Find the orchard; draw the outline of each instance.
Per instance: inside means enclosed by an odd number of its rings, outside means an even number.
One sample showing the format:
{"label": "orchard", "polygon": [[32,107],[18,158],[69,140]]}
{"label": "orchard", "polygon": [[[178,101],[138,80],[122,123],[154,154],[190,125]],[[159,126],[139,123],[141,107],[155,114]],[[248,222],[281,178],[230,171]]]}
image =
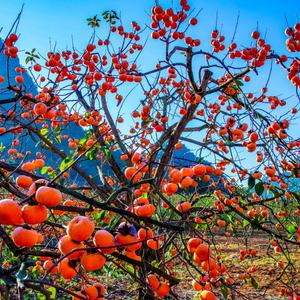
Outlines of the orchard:
{"label": "orchard", "polygon": [[[5,60],[6,70],[0,77],[0,299],[195,299],[204,300],[227,299],[300,299],[300,159],[299,117],[300,97],[300,23],[290,24],[282,34],[286,38],[285,53],[280,53],[255,25],[245,44],[222,33],[222,27],[198,28],[201,14],[185,0],[180,0],[167,7],[155,4],[142,25],[133,20],[130,24],[122,23],[121,16],[111,9],[86,20],[90,34],[83,49],[54,47],[47,53],[17,48],[22,39],[21,12],[17,17],[0,47],[0,60]],[[269,88],[276,70],[295,94],[273,94]],[[161,56],[153,66],[145,62],[144,55],[152,55],[147,43],[161,50]],[[180,153],[187,148],[196,152],[195,160],[188,159]],[[260,271],[263,264],[268,264],[268,283]],[[27,83],[29,76],[37,88],[35,93]],[[15,62],[25,53],[25,62],[17,66]]]}

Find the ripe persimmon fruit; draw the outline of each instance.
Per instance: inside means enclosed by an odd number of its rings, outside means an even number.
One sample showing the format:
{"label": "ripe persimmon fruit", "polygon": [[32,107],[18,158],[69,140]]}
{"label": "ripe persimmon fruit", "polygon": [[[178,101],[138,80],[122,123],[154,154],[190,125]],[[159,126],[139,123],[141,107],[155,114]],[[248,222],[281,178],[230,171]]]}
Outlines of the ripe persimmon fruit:
{"label": "ripe persimmon fruit", "polygon": [[82,266],[86,271],[93,272],[102,268],[104,265],[106,261],[105,257],[98,252],[94,253],[90,253],[86,252],[81,256],[80,261],[80,262]]}
{"label": "ripe persimmon fruit", "polygon": [[132,181],[135,182],[139,181],[142,177],[142,173],[138,171],[135,167],[130,167],[126,168],[125,172],[125,176],[127,179]]}
{"label": "ripe persimmon fruit", "polygon": [[167,183],[164,188],[167,194],[170,195],[171,195],[177,192],[178,190],[178,185],[175,183]]}
{"label": "ripe persimmon fruit", "polygon": [[95,300],[98,296],[98,292],[97,288],[93,285],[85,285],[82,287],[82,291],[81,291],[83,295],[87,296],[89,300]]}
{"label": "ripe persimmon fruit", "polygon": [[182,174],[179,170],[174,168],[174,169],[171,170],[169,174],[170,180],[173,183],[180,183],[182,179],[183,175]]}
{"label": "ripe persimmon fruit", "polygon": [[36,158],[33,162],[34,165],[36,169],[42,168],[45,164],[45,163],[44,159],[38,158],[37,160]]}
{"label": "ripe persimmon fruit", "polygon": [[49,274],[53,274],[52,275],[57,273],[58,269],[57,267],[53,267],[54,264],[52,260],[51,259],[47,259],[49,260],[44,261],[43,267],[46,271],[50,270],[51,267],[52,269],[49,273]]}
{"label": "ripe persimmon fruit", "polygon": [[35,198],[38,203],[45,205],[48,207],[54,207],[60,204],[62,200],[62,196],[61,192],[57,189],[50,187],[46,186],[42,186],[38,188],[35,194]]}
{"label": "ripe persimmon fruit", "polygon": [[24,175],[19,175],[16,179],[16,183],[18,187],[24,188],[26,189],[30,187],[33,182],[32,178],[28,176]]}
{"label": "ripe persimmon fruit", "polygon": [[187,177],[184,177],[180,183],[181,188],[185,189],[188,188],[193,185],[193,179],[189,176],[185,176]]}
{"label": "ripe persimmon fruit", "polygon": [[34,171],[35,167],[33,163],[31,162],[28,162],[24,163],[21,167],[21,169],[30,173]]}
{"label": "ripe persimmon fruit", "polygon": [[202,176],[206,174],[206,166],[202,164],[199,164],[193,167],[193,172],[195,176]]}
{"label": "ripe persimmon fruit", "polygon": [[98,282],[94,284],[94,285],[98,291],[98,298],[100,298],[100,300],[102,300],[102,297],[104,300],[105,289],[103,285],[104,284],[102,284]]}
{"label": "ripe persimmon fruit", "polygon": [[188,251],[194,253],[199,245],[203,242],[202,241],[200,238],[193,238],[189,239],[187,243],[187,247]]}
{"label": "ripe persimmon fruit", "polygon": [[141,256],[136,254],[136,252],[131,250],[128,250],[128,249],[123,253],[129,258],[137,261],[141,261]]}
{"label": "ripe persimmon fruit", "polygon": [[[64,255],[66,255],[73,250],[83,248],[85,248],[84,244],[81,242],[76,242],[72,240],[70,236],[66,235],[62,237],[61,237],[59,241],[58,242],[58,248],[60,252]],[[80,257],[84,252],[84,250],[82,251],[78,250],[68,256],[69,259],[76,259]]]}
{"label": "ripe persimmon fruit", "polygon": [[170,291],[170,287],[168,283],[164,282],[163,283],[162,282],[156,291],[155,291],[158,297],[164,298],[165,297],[168,295],[169,295]]}
{"label": "ripe persimmon fruit", "polygon": [[140,249],[142,245],[142,243],[141,243],[136,235],[126,234],[126,235],[119,233],[115,236],[115,237],[117,244],[119,244],[121,246],[125,245],[123,246],[127,249],[133,251]]}
{"label": "ripe persimmon fruit", "polygon": [[22,227],[16,227],[12,234],[12,239],[16,246],[30,248],[34,246],[38,243],[38,234],[36,230],[26,229]]}
{"label": "ripe persimmon fruit", "polygon": [[203,286],[196,280],[193,279],[192,281],[192,285],[195,291],[202,291],[203,290]]}
{"label": "ripe persimmon fruit", "polygon": [[199,300],[217,300],[217,298],[214,293],[208,290],[204,290],[200,292],[199,296]]}
{"label": "ripe persimmon fruit", "polygon": [[192,168],[187,168],[185,167],[181,169],[180,172],[182,175],[182,176],[187,177],[191,177],[195,174],[194,173]]}
{"label": "ripe persimmon fruit", "polygon": [[134,209],[135,214],[141,217],[151,217],[154,213],[156,209],[154,205],[152,204],[144,204],[146,205],[136,206]]}
{"label": "ripe persimmon fruit", "polygon": [[151,239],[153,236],[153,232],[151,228],[140,228],[138,232],[138,238],[141,240],[147,239]]}
{"label": "ripe persimmon fruit", "polygon": [[147,277],[147,282],[151,287],[155,292],[159,287],[160,285],[160,282],[156,275],[154,274],[149,274]]}
{"label": "ripe persimmon fruit", "polygon": [[89,218],[84,216],[78,216],[74,218],[68,223],[67,229],[67,233],[71,238],[72,240],[80,242],[89,239],[89,238],[92,234],[95,226],[93,221]]}
{"label": "ripe persimmon fruit", "polygon": [[215,269],[219,267],[218,266],[215,259],[211,258],[209,258],[207,259],[202,261],[201,264],[202,269],[206,271],[207,272],[215,270]]}
{"label": "ripe persimmon fruit", "polygon": [[30,224],[39,224],[43,222],[47,219],[48,215],[48,213],[47,209],[45,205],[42,205],[38,204],[40,205],[27,205],[23,206],[22,211],[22,215],[25,222],[25,223]]}
{"label": "ripe persimmon fruit", "polygon": [[112,253],[117,249],[113,246],[115,246],[115,239],[113,235],[109,232],[106,230],[100,230],[96,231],[94,236],[93,239],[94,245],[98,247],[110,247],[108,248],[100,248],[101,252],[109,254],[110,253]]}
{"label": "ripe persimmon fruit", "polygon": [[4,199],[0,201],[0,224],[7,225],[17,225],[25,223],[22,217],[22,212],[21,208],[14,200],[10,199]]}
{"label": "ripe persimmon fruit", "polygon": [[64,258],[58,265],[58,271],[61,276],[66,280],[70,280],[74,278],[77,274],[77,264],[75,261],[71,261],[67,258]]}
{"label": "ripe persimmon fruit", "polygon": [[178,203],[176,206],[176,210],[180,212],[184,213],[190,210],[192,206],[190,202],[185,201],[185,202]]}
{"label": "ripe persimmon fruit", "polygon": [[160,246],[159,240],[155,239],[149,239],[148,241],[147,239],[147,243],[146,241],[148,247],[153,250],[158,250]]}
{"label": "ripe persimmon fruit", "polygon": [[200,261],[204,261],[208,259],[210,255],[210,250],[209,245],[205,243],[201,243],[197,248],[195,252],[195,254],[199,259]]}
{"label": "ripe persimmon fruit", "polygon": [[44,115],[47,111],[47,106],[42,102],[38,102],[40,103],[36,103],[34,106],[34,110],[33,108],[35,114],[38,115]]}

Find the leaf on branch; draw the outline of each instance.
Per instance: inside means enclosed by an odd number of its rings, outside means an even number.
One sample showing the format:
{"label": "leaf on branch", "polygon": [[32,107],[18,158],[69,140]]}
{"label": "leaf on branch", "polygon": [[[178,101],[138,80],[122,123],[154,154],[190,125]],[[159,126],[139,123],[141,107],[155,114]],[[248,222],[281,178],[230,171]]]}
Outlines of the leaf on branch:
{"label": "leaf on branch", "polygon": [[95,220],[97,224],[101,224],[104,219],[106,215],[106,211],[104,210],[100,212],[94,212],[93,215],[93,219]]}
{"label": "leaf on branch", "polygon": [[242,81],[238,80],[235,80],[235,83],[239,86],[243,86],[244,85]]}
{"label": "leaf on branch", "polygon": [[53,131],[54,134],[57,134],[61,132],[61,128],[62,127],[59,126],[55,127],[55,129]]}
{"label": "leaf on branch", "polygon": [[56,136],[55,138],[58,143],[61,144],[62,141],[60,136]]}
{"label": "leaf on branch", "polygon": [[249,189],[252,189],[255,185],[255,178],[251,176],[249,176],[248,181],[248,185]]}
{"label": "leaf on branch", "polygon": [[88,27],[89,26],[93,28],[100,27],[100,20],[97,16],[96,14],[94,17],[90,18],[87,19],[88,23]]}
{"label": "leaf on branch", "polygon": [[251,278],[251,283],[254,288],[257,289],[259,288],[259,285],[257,281],[253,278]]}
{"label": "leaf on branch", "polygon": [[4,151],[5,147],[2,142],[1,144],[0,142],[0,153]]}
{"label": "leaf on branch", "polygon": [[40,172],[42,175],[46,174],[48,169],[48,168],[49,167],[46,166],[42,167],[42,168]]}
{"label": "leaf on branch", "polygon": [[96,155],[98,151],[98,147],[94,147],[94,148],[86,153],[86,156],[90,159],[88,160],[92,160],[96,159]]}
{"label": "leaf on branch", "polygon": [[36,50],[36,48],[34,48],[30,51],[32,52],[27,51],[24,53],[28,56],[25,59],[25,63],[28,64],[30,62],[36,62],[36,60],[40,58],[35,52]]}
{"label": "leaf on branch", "polygon": [[74,158],[66,157],[61,163],[59,169],[62,172],[63,171],[71,165],[72,165],[73,161],[74,163]]}
{"label": "leaf on branch", "polygon": [[48,132],[48,128],[45,128],[41,129],[41,133],[44,137]]}
{"label": "leaf on branch", "polygon": [[107,10],[102,13],[102,15],[103,19],[108,23],[110,23],[112,25],[116,24],[116,20],[119,20],[119,18],[116,12],[117,11],[111,10],[109,11]]}
{"label": "leaf on branch", "polygon": [[82,146],[86,143],[87,139],[88,138],[81,138],[79,141],[79,145]]}
{"label": "leaf on branch", "polygon": [[244,228],[248,226],[250,224],[249,221],[248,221],[244,219],[242,222]]}
{"label": "leaf on branch", "polygon": [[287,229],[288,229],[289,233],[293,236],[297,231],[295,226],[291,225],[289,225]]}
{"label": "leaf on branch", "polygon": [[259,196],[263,194],[264,190],[264,183],[262,182],[260,182],[256,184],[255,187],[255,191]]}

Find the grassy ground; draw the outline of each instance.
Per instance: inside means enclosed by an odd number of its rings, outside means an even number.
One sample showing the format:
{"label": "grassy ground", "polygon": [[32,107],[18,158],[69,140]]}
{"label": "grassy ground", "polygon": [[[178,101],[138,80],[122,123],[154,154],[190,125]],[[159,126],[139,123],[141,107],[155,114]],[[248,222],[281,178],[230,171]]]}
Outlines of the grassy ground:
{"label": "grassy ground", "polygon": [[[300,249],[292,248],[287,258],[282,254],[274,254],[273,249],[268,248],[268,240],[264,237],[256,237],[249,239],[249,245],[258,251],[257,256],[251,259],[240,260],[239,253],[241,249],[241,245],[237,239],[221,237],[216,239],[218,249],[223,261],[225,262],[234,278],[235,282],[233,286],[235,290],[235,299],[271,299],[269,300],[284,299],[279,294],[280,289],[288,284],[300,289]],[[176,289],[180,295],[180,299],[198,299],[197,295],[191,288],[191,279],[185,271],[181,270],[181,277],[185,279]],[[254,288],[251,283],[245,283],[244,280],[239,280],[238,275],[245,272],[248,267],[254,267],[257,271],[251,274],[258,284],[258,288]],[[286,268],[288,260],[292,261],[294,268],[290,266]],[[276,265],[277,260],[281,262],[282,266]],[[218,295],[220,299],[223,299],[221,295]]]}
{"label": "grassy ground", "polygon": [[[285,287],[285,284],[292,285],[300,290],[300,249],[292,248],[288,258],[293,262],[295,269],[289,267],[285,269],[286,273],[282,274],[288,260],[283,254],[274,254],[273,248],[268,249],[268,239],[264,237],[256,237],[248,239],[249,247],[257,250],[257,256],[253,258],[240,261],[240,256],[241,244],[239,240],[235,238],[216,237],[216,242],[219,253],[233,275],[235,282],[232,293],[236,296],[233,298],[229,297],[228,299],[233,299],[237,300],[244,299],[272,300],[287,299],[279,295],[281,287]],[[122,276],[113,280],[108,277],[106,283],[109,294],[107,299],[114,299],[131,300],[138,299],[137,286],[132,284],[129,278]],[[173,289],[181,300],[198,300],[198,294],[192,289],[192,278],[182,265],[176,268],[176,276],[183,281]],[[238,279],[238,275],[245,272],[249,267],[255,267],[257,272],[251,273],[258,285],[255,289],[251,283],[247,283],[243,280]],[[277,260],[281,262],[283,267],[276,265]],[[218,293],[218,299],[224,299],[222,295]]]}

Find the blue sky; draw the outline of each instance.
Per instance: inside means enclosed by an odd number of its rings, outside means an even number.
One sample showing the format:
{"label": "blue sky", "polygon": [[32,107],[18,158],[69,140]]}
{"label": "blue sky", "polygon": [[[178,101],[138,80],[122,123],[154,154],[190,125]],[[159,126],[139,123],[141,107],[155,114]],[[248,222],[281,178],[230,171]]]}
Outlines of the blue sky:
{"label": "blue sky", "polygon": [[[149,14],[154,1],[142,0],[91,0],[87,1],[81,0],[49,0],[18,0],[8,1],[0,0],[1,4],[0,17],[0,27],[4,28],[0,34],[3,38],[13,22],[23,3],[25,4],[19,30],[21,36],[17,46],[22,50],[30,50],[35,47],[44,55],[49,49],[49,40],[52,45],[57,44],[57,48],[63,50],[71,45],[72,38],[77,48],[82,49],[86,45],[91,33],[91,28],[86,26],[86,19],[96,14],[100,15],[106,9],[114,9],[120,15],[125,25],[134,20],[142,26],[150,21]],[[251,1],[229,0],[222,0],[204,1],[190,0],[189,4],[195,11],[202,10],[198,17],[199,23],[193,30],[198,34],[205,49],[205,42],[209,42],[209,36],[216,23],[216,15],[218,15],[218,29],[222,29],[225,36],[231,38],[238,14],[240,14],[240,19],[236,39],[242,46],[249,46],[251,32],[256,29],[257,24],[262,35],[266,34],[267,40],[280,54],[287,53],[285,46],[286,37],[283,32],[287,26],[286,19],[292,27],[300,15],[300,8],[299,1],[293,0],[282,1],[276,0],[271,2],[256,0]],[[273,82],[269,89],[276,95],[292,96],[295,92],[295,88],[286,80],[286,75],[275,66],[272,78]],[[150,52],[145,51],[143,63],[144,70],[155,64],[160,52],[157,41],[149,41],[148,48],[152,48]],[[157,2],[164,7],[169,7],[172,1],[163,0]],[[293,106],[296,99],[291,97],[289,107]],[[96,31],[100,35],[104,30],[103,26]],[[294,135],[300,137],[296,129],[292,131]],[[177,8],[179,0],[173,0]],[[252,85],[254,89],[258,86],[254,81]],[[299,126],[299,122],[293,124],[295,128]],[[268,72],[267,68],[262,72]],[[21,53],[21,62],[23,57]]]}
{"label": "blue sky", "polygon": [[[89,34],[90,30],[86,25],[86,18],[95,14],[99,14],[106,9],[114,9],[121,14],[123,20],[128,21],[134,19],[142,24],[148,20],[146,13],[149,12],[154,1],[144,0],[112,0],[108,1],[98,0],[67,0],[63,1],[59,0],[22,0],[2,1],[0,16],[0,27],[4,27],[4,33],[10,26],[23,3],[25,4],[24,11],[21,22],[21,30],[22,38],[19,45],[28,48],[35,46],[41,50],[43,49],[48,50],[49,38],[54,42],[55,41],[62,47],[70,44],[70,38],[72,34],[75,42],[78,46],[85,44],[85,39]],[[189,2],[192,8],[203,9],[200,15],[199,20],[202,30],[206,31],[214,28],[216,12],[218,12],[219,25],[223,25],[224,30],[232,31],[234,26],[237,14],[240,13],[240,24],[237,38],[241,39],[246,35],[250,34],[252,29],[255,28],[258,22],[261,32],[267,31],[267,36],[272,39],[273,44],[278,45],[282,44],[285,39],[281,32],[286,28],[285,16],[292,26],[300,12],[300,8],[299,1],[293,0],[282,1],[276,0],[271,2],[256,0],[251,1],[231,0],[223,0],[205,1],[191,0]],[[166,0],[158,2],[165,7],[170,5],[171,0]],[[174,3],[179,2],[174,0]]]}

